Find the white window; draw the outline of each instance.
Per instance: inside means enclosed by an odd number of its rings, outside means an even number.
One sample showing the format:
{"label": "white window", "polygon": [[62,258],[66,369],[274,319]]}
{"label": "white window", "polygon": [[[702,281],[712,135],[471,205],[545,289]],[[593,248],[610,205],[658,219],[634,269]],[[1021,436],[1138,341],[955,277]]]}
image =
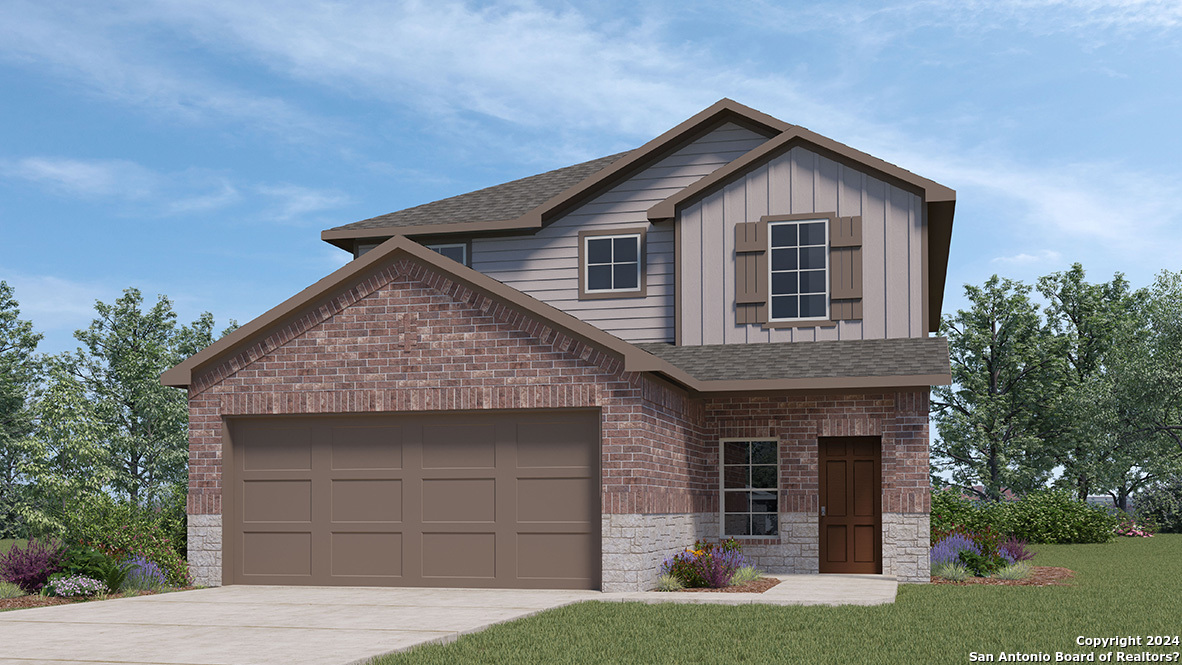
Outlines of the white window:
{"label": "white window", "polygon": [[828,239],[828,219],[811,219],[795,221],[769,222],[770,259],[768,263],[770,272],[770,320],[775,321],[829,318]]}
{"label": "white window", "polygon": [[778,535],[778,480],[779,476],[778,453],[778,442],[774,440],[725,439],[720,442],[720,499],[721,537],[765,537]]}
{"label": "white window", "polygon": [[467,265],[467,247],[466,243],[456,243],[452,244],[441,244],[427,245],[428,248],[442,255],[452,259],[464,265]]}
{"label": "white window", "polygon": [[583,259],[585,293],[596,293],[637,292],[641,290],[641,233],[620,235],[584,236]]}

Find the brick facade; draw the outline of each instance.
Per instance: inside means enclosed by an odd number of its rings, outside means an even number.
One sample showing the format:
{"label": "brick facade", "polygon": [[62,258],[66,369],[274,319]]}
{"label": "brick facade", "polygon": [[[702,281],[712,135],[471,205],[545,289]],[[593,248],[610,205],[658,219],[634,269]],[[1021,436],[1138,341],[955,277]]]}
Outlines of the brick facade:
{"label": "brick facade", "polygon": [[[289,321],[228,360],[194,378],[190,390],[190,484],[188,510],[199,530],[200,547],[190,559],[200,560],[201,583],[217,585],[220,551],[221,477],[223,417],[238,415],[439,411],[484,409],[597,408],[600,412],[605,591],[648,587],[654,576],[642,573],[695,537],[717,534],[718,439],[722,437],[774,437],[781,441],[781,514],[808,516],[817,512],[817,437],[865,435],[882,436],[883,512],[913,515],[928,513],[927,391],[792,396],[696,398],[652,376],[624,371],[622,360],[509,307],[412,259],[400,258],[381,264],[351,287]],[[773,568],[803,567],[813,553],[801,528],[792,527],[779,538],[752,542]],[[653,530],[668,531],[669,538],[653,537]],[[638,516],[667,516],[656,521]]]}

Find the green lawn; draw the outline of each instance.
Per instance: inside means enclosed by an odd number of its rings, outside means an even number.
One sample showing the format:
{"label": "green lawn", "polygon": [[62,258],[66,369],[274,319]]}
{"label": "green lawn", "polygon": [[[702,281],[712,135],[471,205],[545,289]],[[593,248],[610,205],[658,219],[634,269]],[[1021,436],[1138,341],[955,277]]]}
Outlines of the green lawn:
{"label": "green lawn", "polygon": [[[1076,636],[1177,635],[1182,631],[1178,601],[1182,596],[1182,535],[1166,534],[1147,539],[1123,539],[1104,545],[1038,545],[1035,565],[1068,567],[1077,572],[1072,587],[902,586],[895,604],[876,607],[806,607],[657,605],[601,603],[581,603],[489,629],[443,646],[428,646],[375,660],[374,665],[471,662],[488,663],[969,663],[969,652],[1044,652],[1055,658],[1055,652],[1088,652],[1089,648],[1076,646]],[[1153,653],[1172,654],[1182,647],[1145,647]],[[1141,648],[1129,647],[1125,653],[1141,652]]]}
{"label": "green lawn", "polygon": [[6,553],[14,544],[18,544],[23,548],[27,543],[27,541],[23,539],[0,539],[0,554]]}

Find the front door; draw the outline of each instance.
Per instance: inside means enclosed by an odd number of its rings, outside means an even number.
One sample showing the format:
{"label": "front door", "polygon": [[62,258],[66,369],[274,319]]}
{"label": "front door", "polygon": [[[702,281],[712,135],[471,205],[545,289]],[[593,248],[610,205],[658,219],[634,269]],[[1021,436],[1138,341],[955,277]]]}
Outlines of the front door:
{"label": "front door", "polygon": [[881,441],[879,437],[850,437],[846,438],[821,438],[819,444],[820,500],[819,537],[819,573],[881,573]]}

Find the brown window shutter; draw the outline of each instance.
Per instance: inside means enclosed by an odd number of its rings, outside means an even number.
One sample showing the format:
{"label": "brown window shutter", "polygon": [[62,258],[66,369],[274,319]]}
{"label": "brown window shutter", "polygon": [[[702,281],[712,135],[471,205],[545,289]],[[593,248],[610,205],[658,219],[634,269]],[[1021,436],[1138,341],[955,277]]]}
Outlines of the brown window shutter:
{"label": "brown window shutter", "polygon": [[767,223],[762,221],[735,224],[735,249],[736,253],[755,252],[767,252],[767,234],[768,230]]}
{"label": "brown window shutter", "polygon": [[767,252],[761,253],[742,253],[736,254],[736,303],[744,304],[765,303],[767,299]]}
{"label": "brown window shutter", "polygon": [[831,309],[830,318],[834,320],[860,320],[862,316],[861,300],[862,296],[862,225],[860,216],[832,218],[830,228],[830,248]]}
{"label": "brown window shutter", "polygon": [[768,254],[767,250],[768,228],[766,221],[736,223],[735,231],[736,324],[750,324],[766,322],[768,282]]}

